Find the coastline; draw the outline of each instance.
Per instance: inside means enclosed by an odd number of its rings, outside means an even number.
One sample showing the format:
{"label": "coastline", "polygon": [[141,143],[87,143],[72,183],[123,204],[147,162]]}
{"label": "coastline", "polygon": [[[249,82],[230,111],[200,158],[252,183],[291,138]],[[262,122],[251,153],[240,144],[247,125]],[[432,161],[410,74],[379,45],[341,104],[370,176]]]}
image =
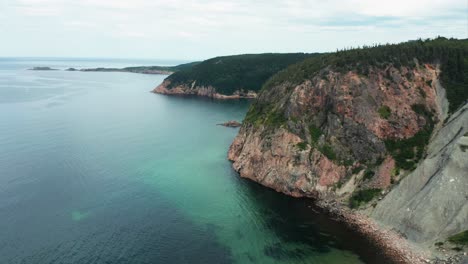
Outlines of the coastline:
{"label": "coastline", "polygon": [[431,252],[423,249],[413,244],[396,231],[382,227],[372,219],[363,214],[344,207],[336,202],[321,200],[317,200],[314,204],[325,212],[329,216],[367,239],[381,251],[382,255],[392,263],[405,264],[417,264],[432,263]]}
{"label": "coastline", "polygon": [[192,96],[207,97],[213,99],[223,100],[242,99],[253,99],[257,98],[257,93],[252,91],[244,92],[237,90],[234,94],[230,95],[221,94],[217,92],[215,88],[211,86],[207,87],[203,86],[202,87],[196,86],[193,83],[191,87],[181,85],[168,89],[170,82],[165,81],[150,92],[154,92],[152,93],[174,96]]}

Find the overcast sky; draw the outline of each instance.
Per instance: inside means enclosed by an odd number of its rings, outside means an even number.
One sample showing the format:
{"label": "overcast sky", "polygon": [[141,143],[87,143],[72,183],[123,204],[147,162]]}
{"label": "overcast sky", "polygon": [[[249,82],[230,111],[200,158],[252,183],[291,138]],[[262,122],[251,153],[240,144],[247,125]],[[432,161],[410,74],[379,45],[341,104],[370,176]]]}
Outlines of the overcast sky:
{"label": "overcast sky", "polygon": [[235,0],[218,1],[208,0],[0,0],[0,56],[83,57],[103,57],[195,60],[221,55],[248,53],[277,52],[315,52],[332,51],[339,48],[377,43],[399,42],[411,39],[434,37],[438,35],[460,38],[468,38],[468,0],[296,0]]}

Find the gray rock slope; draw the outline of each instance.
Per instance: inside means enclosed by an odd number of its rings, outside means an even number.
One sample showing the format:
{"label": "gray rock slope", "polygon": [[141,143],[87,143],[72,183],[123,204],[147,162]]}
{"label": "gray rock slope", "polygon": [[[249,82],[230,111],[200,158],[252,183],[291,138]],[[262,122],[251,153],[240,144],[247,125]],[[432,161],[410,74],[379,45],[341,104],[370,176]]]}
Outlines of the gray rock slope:
{"label": "gray rock slope", "polygon": [[468,229],[468,102],[451,117],[433,137],[428,147],[428,154],[415,170],[400,182],[376,207],[371,216],[381,223],[393,227],[404,234],[412,241],[429,245],[437,241],[445,240],[449,236]]}

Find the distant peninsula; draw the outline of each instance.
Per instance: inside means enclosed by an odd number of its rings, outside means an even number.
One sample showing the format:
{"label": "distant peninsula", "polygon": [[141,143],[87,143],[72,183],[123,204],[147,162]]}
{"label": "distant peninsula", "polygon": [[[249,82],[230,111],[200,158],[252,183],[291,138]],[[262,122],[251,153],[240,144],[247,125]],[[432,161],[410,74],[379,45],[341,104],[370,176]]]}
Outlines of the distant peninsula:
{"label": "distant peninsula", "polygon": [[192,62],[190,63],[182,64],[175,66],[138,66],[134,67],[116,68],[106,68],[102,67],[94,68],[85,68],[81,69],[69,68],[65,71],[72,71],[95,72],[126,72],[146,74],[158,74],[169,75],[175,72],[186,69],[190,68],[200,62]]}
{"label": "distant peninsula", "polygon": [[[153,74],[170,75],[173,73],[183,70],[187,70],[201,62],[192,62],[173,66],[140,66],[120,68],[107,68],[103,67],[91,68],[83,68],[79,69],[71,67],[72,68],[65,69],[65,71],[70,71],[93,72],[125,72],[145,74]],[[27,70],[41,71],[45,71],[60,70],[49,67],[43,66],[38,67],[34,67]]]}

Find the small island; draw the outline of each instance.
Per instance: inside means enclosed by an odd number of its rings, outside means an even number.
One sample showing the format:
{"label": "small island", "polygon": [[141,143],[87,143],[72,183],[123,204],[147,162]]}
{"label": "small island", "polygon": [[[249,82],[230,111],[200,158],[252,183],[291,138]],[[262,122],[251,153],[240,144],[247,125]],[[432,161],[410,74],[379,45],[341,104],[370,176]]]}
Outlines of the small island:
{"label": "small island", "polygon": [[50,67],[39,66],[41,67],[34,67],[28,70],[41,71],[54,71],[59,69],[55,69]]}

